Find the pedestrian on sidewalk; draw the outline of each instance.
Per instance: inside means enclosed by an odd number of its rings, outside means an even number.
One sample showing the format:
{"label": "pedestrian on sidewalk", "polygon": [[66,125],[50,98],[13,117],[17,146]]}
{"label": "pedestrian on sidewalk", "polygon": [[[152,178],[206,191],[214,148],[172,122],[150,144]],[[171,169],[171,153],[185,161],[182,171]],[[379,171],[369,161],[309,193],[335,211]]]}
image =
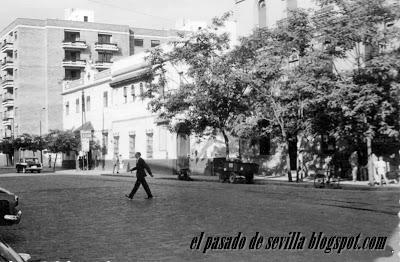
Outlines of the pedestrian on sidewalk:
{"label": "pedestrian on sidewalk", "polygon": [[353,182],[355,182],[357,181],[358,165],[358,155],[357,151],[355,151],[350,155],[349,160],[349,162],[351,166],[352,174],[352,178]]}
{"label": "pedestrian on sidewalk", "polygon": [[113,174],[114,174],[116,170],[117,175],[119,172],[120,164],[120,160],[117,152],[115,155],[115,156],[113,168]]}
{"label": "pedestrian on sidewalk", "polygon": [[149,199],[153,198],[153,196],[147,183],[145,179],[146,175],[146,174],[145,170],[152,178],[153,176],[151,170],[147,164],[141,157],[141,153],[137,152],[135,155],[136,159],[137,159],[136,163],[136,167],[130,169],[131,172],[136,170],[136,177],[137,179],[135,184],[130,194],[129,195],[125,195],[127,198],[132,199],[135,194],[141,185],[142,185],[147,194],[147,199]]}
{"label": "pedestrian on sidewalk", "polygon": [[390,184],[389,183],[387,176],[386,178],[387,168],[387,163],[384,161],[382,156],[381,155],[376,163],[376,166],[375,166],[377,174],[378,174],[379,184],[382,185],[383,185],[382,181],[382,177],[385,181],[386,185]]}

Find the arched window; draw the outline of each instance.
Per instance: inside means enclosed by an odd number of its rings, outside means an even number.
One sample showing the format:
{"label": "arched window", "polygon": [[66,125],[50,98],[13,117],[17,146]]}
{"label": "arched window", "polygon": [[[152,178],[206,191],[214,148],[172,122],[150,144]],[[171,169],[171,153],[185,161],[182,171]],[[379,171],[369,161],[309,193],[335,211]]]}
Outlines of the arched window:
{"label": "arched window", "polygon": [[267,25],[266,5],[265,0],[259,0],[258,3],[258,21],[259,27],[266,27]]}

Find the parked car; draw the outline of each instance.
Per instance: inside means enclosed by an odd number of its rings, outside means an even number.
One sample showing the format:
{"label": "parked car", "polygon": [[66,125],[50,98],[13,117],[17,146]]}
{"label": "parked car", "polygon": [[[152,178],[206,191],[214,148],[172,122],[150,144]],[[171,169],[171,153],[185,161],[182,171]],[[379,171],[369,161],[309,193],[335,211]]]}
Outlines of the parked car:
{"label": "parked car", "polygon": [[43,165],[40,162],[38,158],[21,158],[19,163],[16,164],[16,169],[18,174],[20,172],[25,173],[29,171],[32,172],[30,173],[36,172],[40,173],[42,169]]}
{"label": "parked car", "polygon": [[0,262],[11,262],[9,261],[16,262],[28,262],[31,258],[29,254],[22,253],[18,253],[12,249],[9,245],[2,240],[0,240]]}
{"label": "parked car", "polygon": [[19,200],[18,196],[3,188],[0,188],[0,225],[10,225],[17,224],[19,223],[21,218],[22,212],[16,208],[18,205]]}

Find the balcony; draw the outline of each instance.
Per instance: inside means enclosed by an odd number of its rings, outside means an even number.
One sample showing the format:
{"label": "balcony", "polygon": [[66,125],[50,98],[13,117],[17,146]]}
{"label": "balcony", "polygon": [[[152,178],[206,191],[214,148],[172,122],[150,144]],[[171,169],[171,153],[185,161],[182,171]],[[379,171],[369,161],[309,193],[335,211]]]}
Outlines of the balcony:
{"label": "balcony", "polygon": [[85,68],[86,64],[86,60],[74,59],[68,59],[68,58],[63,60],[63,67],[80,68]]}
{"label": "balcony", "polygon": [[117,52],[119,49],[117,45],[117,43],[110,43],[96,42],[95,45],[95,51],[106,51]]}
{"label": "balcony", "polygon": [[110,68],[113,62],[109,61],[96,61],[94,65],[96,67],[94,68],[101,69],[106,69]]}
{"label": "balcony", "polygon": [[67,49],[75,49],[79,50],[86,49],[88,46],[85,41],[75,40],[64,40],[62,43],[62,48]]}
{"label": "balcony", "polygon": [[9,42],[5,42],[1,47],[1,52],[3,53],[12,52],[13,50],[13,43]]}
{"label": "balcony", "polygon": [[12,76],[11,75],[7,75],[3,78],[2,83],[3,90],[4,89],[12,89],[14,86],[14,81]]}
{"label": "balcony", "polygon": [[13,66],[14,64],[12,60],[6,60],[2,62],[1,70],[8,70],[13,69]]}
{"label": "balcony", "polygon": [[14,101],[13,94],[9,93],[6,93],[3,95],[2,102],[3,107],[13,107],[14,105]]}
{"label": "balcony", "polygon": [[[3,126],[12,126],[12,121],[14,120],[10,119],[8,120],[3,120],[2,122]],[[10,131],[10,136],[7,137],[11,137],[11,130],[6,130],[9,131]]]}
{"label": "balcony", "polygon": [[7,111],[3,113],[3,121],[7,121],[14,118],[14,114],[12,110],[11,111]]}

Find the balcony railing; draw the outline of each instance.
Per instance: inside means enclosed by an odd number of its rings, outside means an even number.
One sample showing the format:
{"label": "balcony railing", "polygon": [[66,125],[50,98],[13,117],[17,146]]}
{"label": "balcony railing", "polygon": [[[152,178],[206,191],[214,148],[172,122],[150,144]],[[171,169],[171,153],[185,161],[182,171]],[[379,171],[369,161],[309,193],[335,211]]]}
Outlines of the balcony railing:
{"label": "balcony railing", "polygon": [[[12,124],[12,120],[3,120],[2,123],[4,126],[11,126]],[[10,131],[10,133],[11,133],[12,132],[9,130],[6,131]],[[11,137],[11,135],[11,134],[10,135],[10,136],[7,137]],[[6,134],[7,136],[7,133]]]}
{"label": "balcony railing", "polygon": [[119,50],[117,43],[108,43],[100,42],[96,42],[95,45],[95,51],[111,51],[115,52]]}
{"label": "balcony railing", "polygon": [[63,66],[66,67],[73,67],[84,68],[86,65],[86,60],[76,59],[71,59],[65,58],[63,61]]}
{"label": "balcony railing", "polygon": [[4,99],[3,97],[3,101],[2,103],[3,107],[13,107],[14,105],[14,100],[12,99],[4,100]]}
{"label": "balcony railing", "polygon": [[13,50],[13,43],[10,42],[6,42],[2,44],[1,48],[1,52],[5,53],[8,52],[12,52]]}
{"label": "balcony railing", "polygon": [[64,40],[62,43],[62,47],[65,49],[86,49],[88,46],[85,41],[81,40]]}
{"label": "balcony railing", "polygon": [[4,70],[12,69],[13,67],[13,61],[11,60],[4,60],[2,63],[1,69]]}
{"label": "balcony railing", "polygon": [[113,62],[111,61],[96,61],[94,66],[97,68],[103,69],[107,69],[110,68]]}

